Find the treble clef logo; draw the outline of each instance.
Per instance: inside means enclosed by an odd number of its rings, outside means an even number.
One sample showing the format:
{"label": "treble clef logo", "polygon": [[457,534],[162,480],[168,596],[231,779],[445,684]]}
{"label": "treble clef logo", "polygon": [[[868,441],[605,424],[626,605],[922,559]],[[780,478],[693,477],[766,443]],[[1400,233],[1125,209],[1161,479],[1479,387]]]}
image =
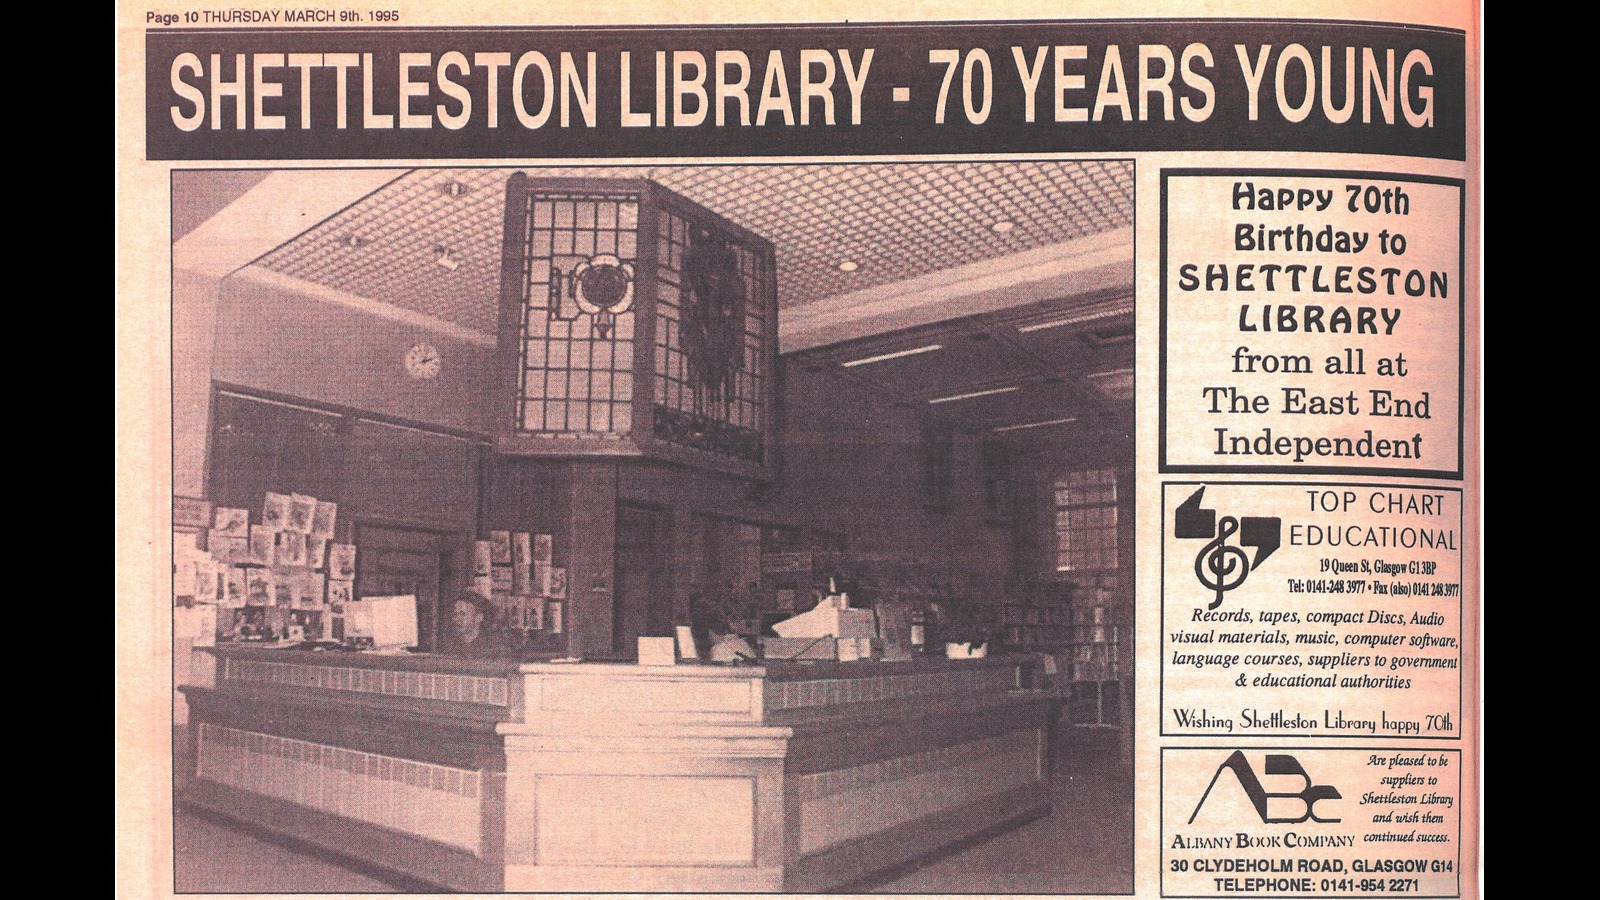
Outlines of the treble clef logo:
{"label": "treble clef logo", "polygon": [[1215,591],[1215,598],[1207,608],[1213,610],[1222,604],[1226,592],[1242,585],[1250,572],[1251,564],[1246,553],[1238,547],[1228,546],[1226,540],[1239,530],[1239,520],[1232,516],[1224,516],[1218,524],[1218,536],[1202,548],[1195,560],[1195,570],[1200,583],[1208,590]]}
{"label": "treble clef logo", "polygon": [[[1215,597],[1207,608],[1213,611],[1222,604],[1226,593],[1241,586],[1251,572],[1280,546],[1282,525],[1280,517],[1246,516],[1224,516],[1219,519],[1215,509],[1200,507],[1206,487],[1202,486],[1176,508],[1173,535],[1179,539],[1203,539],[1207,541],[1195,558],[1194,569],[1199,583]],[[1227,540],[1238,534],[1238,546],[1230,546]],[[1243,547],[1254,547],[1257,551],[1252,559]]]}

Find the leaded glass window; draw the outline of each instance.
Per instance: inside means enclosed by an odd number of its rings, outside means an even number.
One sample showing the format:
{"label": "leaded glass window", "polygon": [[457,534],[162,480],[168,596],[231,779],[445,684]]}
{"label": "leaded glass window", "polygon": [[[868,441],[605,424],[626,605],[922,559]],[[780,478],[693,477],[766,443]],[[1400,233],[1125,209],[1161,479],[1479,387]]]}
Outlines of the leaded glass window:
{"label": "leaded glass window", "polygon": [[506,282],[502,285],[501,340],[517,339],[515,360],[504,343],[500,376],[509,401],[502,452],[534,454],[639,455],[755,476],[767,465],[776,342],[776,274],[771,243],[648,181],[527,178],[519,173],[507,181]]}
{"label": "leaded glass window", "polygon": [[633,283],[637,271],[638,195],[587,191],[536,191],[531,194],[527,244],[527,289],[518,400],[518,430],[527,433],[575,434],[594,437],[625,435],[632,427],[635,310],[632,304]]}
{"label": "leaded glass window", "polygon": [[1100,469],[1069,472],[1057,479],[1054,485],[1057,541],[1056,570],[1060,572],[1110,570],[1118,567],[1118,504],[1116,474],[1113,470]]}
{"label": "leaded glass window", "polygon": [[766,319],[774,284],[771,257],[712,228],[665,209],[659,212],[656,350],[655,435],[669,441],[759,462],[762,458],[764,399],[767,386]]}

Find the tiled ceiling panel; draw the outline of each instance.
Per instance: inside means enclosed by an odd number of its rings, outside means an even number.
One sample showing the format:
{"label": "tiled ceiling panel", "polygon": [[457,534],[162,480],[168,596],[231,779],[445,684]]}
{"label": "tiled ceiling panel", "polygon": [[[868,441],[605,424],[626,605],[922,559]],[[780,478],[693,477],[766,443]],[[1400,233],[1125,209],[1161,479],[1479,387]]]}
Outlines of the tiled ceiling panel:
{"label": "tiled ceiling panel", "polygon": [[[1126,163],[965,163],[740,167],[655,170],[652,178],[772,240],[778,247],[780,307],[804,304],[842,293],[900,281],[952,267],[1082,237],[1131,224],[1132,166]],[[846,260],[857,264],[853,272],[840,271]],[[1011,231],[995,232],[997,223],[1010,223]]]}
{"label": "tiled ceiling panel", "polygon": [[[1130,162],[987,162],[955,163],[646,167],[523,168],[532,177],[648,178],[775,242],[780,307],[790,307],[971,263],[1056,244],[1129,225],[1132,221],[1133,168]],[[504,181],[514,169],[414,169],[264,255],[255,263],[278,273],[434,317],[490,335],[497,317]]]}

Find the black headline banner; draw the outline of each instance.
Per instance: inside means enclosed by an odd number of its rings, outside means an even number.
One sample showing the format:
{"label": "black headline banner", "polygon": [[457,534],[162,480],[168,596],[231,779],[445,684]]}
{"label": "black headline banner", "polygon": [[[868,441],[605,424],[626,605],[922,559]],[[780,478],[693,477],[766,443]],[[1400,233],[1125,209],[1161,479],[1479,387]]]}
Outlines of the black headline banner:
{"label": "black headline banner", "polygon": [[[749,156],[1218,150],[1323,151],[1465,159],[1465,36],[1457,31],[1384,25],[1293,21],[1126,21],[668,28],[302,29],[153,29],[147,33],[147,157],[158,160]],[[263,25],[276,24],[281,11],[262,10]]]}

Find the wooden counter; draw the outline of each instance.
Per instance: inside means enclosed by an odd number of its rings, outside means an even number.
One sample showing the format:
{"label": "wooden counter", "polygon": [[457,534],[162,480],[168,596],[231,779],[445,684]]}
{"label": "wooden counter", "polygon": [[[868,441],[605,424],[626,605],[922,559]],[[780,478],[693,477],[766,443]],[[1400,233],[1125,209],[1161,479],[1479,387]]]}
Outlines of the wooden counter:
{"label": "wooden counter", "polygon": [[1047,812],[1045,735],[1051,700],[1024,689],[1029,658],[649,668],[630,664],[491,663],[426,656],[381,656],[244,648],[214,648],[211,683],[188,687],[192,768],[181,789],[184,801],[442,888],[478,891],[821,891],[846,885],[986,830]]}

